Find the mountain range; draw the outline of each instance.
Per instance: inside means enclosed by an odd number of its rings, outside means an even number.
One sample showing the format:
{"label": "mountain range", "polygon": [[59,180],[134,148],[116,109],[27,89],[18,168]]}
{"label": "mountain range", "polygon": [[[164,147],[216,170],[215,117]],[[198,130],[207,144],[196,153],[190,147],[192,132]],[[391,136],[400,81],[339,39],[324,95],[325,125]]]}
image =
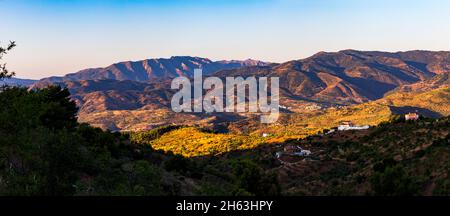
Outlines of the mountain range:
{"label": "mountain range", "polygon": [[208,125],[244,119],[249,116],[235,115],[226,116],[218,115],[173,114],[170,109],[170,99],[175,92],[169,88],[171,79],[178,76],[192,77],[194,69],[202,67],[204,75],[221,77],[234,76],[258,76],[280,77],[281,105],[290,109],[285,112],[303,113],[305,108],[324,109],[375,102],[394,92],[405,91],[416,93],[418,88],[422,91],[430,91],[437,88],[448,88],[448,73],[450,69],[450,52],[416,51],[398,52],[394,53],[373,51],[344,50],[337,52],[320,52],[308,58],[280,63],[270,63],[256,60],[234,61],[212,61],[205,58],[184,56],[172,57],[168,59],[151,59],[133,62],[120,62],[104,68],[87,69],[61,77],[49,77],[36,82],[30,88],[40,88],[53,84],[68,87],[80,108],[79,119],[106,129],[119,130],[144,130],[155,125],[162,125],[171,123],[184,124],[193,124],[204,123]]}
{"label": "mountain range", "polygon": [[280,77],[280,87],[287,91],[290,95],[298,97],[343,103],[360,103],[381,98],[387,92],[399,86],[413,83],[425,80],[438,74],[447,73],[450,69],[450,52],[440,52],[416,51],[392,53],[382,52],[367,52],[352,50],[346,50],[333,53],[320,52],[306,59],[291,61],[277,65],[262,67],[245,67],[237,69],[219,72],[220,75],[227,76],[275,76]]}
{"label": "mountain range", "polygon": [[211,74],[220,70],[238,68],[246,66],[262,66],[270,64],[270,63],[249,59],[242,61],[237,60],[225,61],[211,61],[210,59],[197,57],[183,56],[177,56],[166,59],[167,58],[150,59],[138,61],[129,61],[116,63],[104,68],[91,68],[82,70],[74,73],[68,74],[63,77],[52,77],[41,79],[37,85],[38,88],[55,82],[89,80],[103,80],[108,79],[121,81],[128,80],[141,82],[158,81],[170,79],[180,76],[193,76],[194,70],[199,68],[203,69],[203,74],[206,75]]}
{"label": "mountain range", "polygon": [[6,78],[8,79],[0,80],[0,86],[3,85],[16,86],[20,86],[27,87],[32,85],[38,81],[36,80],[29,79],[13,78]]}

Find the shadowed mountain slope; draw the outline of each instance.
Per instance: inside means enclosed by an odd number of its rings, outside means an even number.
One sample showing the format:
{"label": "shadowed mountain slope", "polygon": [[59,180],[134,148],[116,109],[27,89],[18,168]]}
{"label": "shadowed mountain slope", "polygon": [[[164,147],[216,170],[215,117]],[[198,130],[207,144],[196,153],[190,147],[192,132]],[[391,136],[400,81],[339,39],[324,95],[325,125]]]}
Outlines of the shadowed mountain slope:
{"label": "shadowed mountain slope", "polygon": [[414,83],[425,80],[439,74],[444,75],[450,71],[450,52],[413,51],[392,53],[385,52],[346,50],[331,53],[321,52],[305,59],[290,61],[282,64],[259,67],[247,67],[217,72],[216,76],[267,76],[280,77],[280,87],[287,90],[294,95],[311,99],[323,100],[328,102],[333,101],[339,103],[360,103],[381,98],[387,92],[392,90],[401,85],[405,85]]}

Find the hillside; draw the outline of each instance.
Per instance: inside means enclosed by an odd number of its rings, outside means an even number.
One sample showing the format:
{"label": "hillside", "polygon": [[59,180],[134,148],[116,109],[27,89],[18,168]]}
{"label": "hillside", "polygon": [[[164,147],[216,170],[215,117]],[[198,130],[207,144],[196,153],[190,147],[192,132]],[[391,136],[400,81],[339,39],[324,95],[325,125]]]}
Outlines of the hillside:
{"label": "hillside", "polygon": [[[236,122],[230,123],[229,128],[236,133],[241,133],[247,131],[251,134],[271,133],[280,139],[289,139],[300,138],[318,133],[326,129],[330,129],[337,126],[344,121],[350,121],[358,125],[366,125],[375,126],[383,122],[388,121],[395,115],[402,115],[411,112],[416,112],[423,116],[434,118],[444,117],[450,115],[450,110],[449,106],[450,100],[450,88],[447,84],[443,83],[440,85],[437,84],[420,90],[406,92],[399,90],[393,91],[381,99],[365,103],[348,106],[339,106],[292,113],[282,113],[278,124],[266,125],[260,124],[257,119],[249,118]],[[431,81],[426,79],[425,84]],[[420,82],[415,85],[423,85]]]}
{"label": "hillside", "polygon": [[[161,125],[178,124],[205,127],[237,132],[269,130],[275,133],[284,130],[284,135],[305,136],[327,128],[336,126],[341,120],[349,119],[359,124],[375,125],[388,119],[391,114],[399,114],[418,110],[429,116],[435,117],[444,116],[448,113],[448,90],[449,52],[413,51],[392,53],[348,50],[331,53],[321,52],[305,59],[291,61],[280,64],[269,64],[255,60],[239,61],[225,61],[213,62],[207,59],[195,57],[173,57],[169,59],[154,59],[142,61],[118,63],[106,68],[85,70],[59,78],[42,79],[31,88],[41,87],[51,83],[69,88],[73,98],[80,108],[78,115],[81,122],[89,123],[104,129],[117,130],[148,130]],[[197,114],[173,113],[170,108],[170,100],[175,91],[170,89],[170,78],[181,75],[191,77],[193,70],[198,67],[204,68],[206,74],[220,77],[235,76],[280,76],[281,95],[280,104],[289,109],[282,109],[282,117],[279,123],[268,128],[257,123],[253,115],[237,114]],[[157,69],[148,65],[161,65]],[[241,126],[249,129],[239,130]],[[288,130],[282,129],[288,125]]]}
{"label": "hillside", "polygon": [[[226,163],[226,169],[230,170],[225,174],[221,172],[222,167],[215,165],[209,168],[199,161],[187,159],[182,156],[155,150],[149,146],[130,140],[130,134],[112,133],[77,122],[76,114],[77,108],[74,102],[70,100],[68,91],[59,87],[51,87],[28,92],[26,88],[5,88],[0,91],[0,150],[0,196],[148,196],[163,195],[167,196],[180,195],[214,195],[224,193],[238,195],[279,195],[278,183],[274,175],[268,175],[256,164],[245,161],[231,160]],[[242,169],[252,169],[251,179],[242,174]],[[250,188],[243,184],[247,180],[257,183],[257,187]],[[213,188],[219,178],[220,188]]]}
{"label": "hillside", "polygon": [[[409,112],[416,112],[425,117],[439,118],[450,115],[450,109],[448,106],[450,99],[450,88],[443,86],[442,87],[429,91],[417,93],[408,92],[410,93],[397,92],[379,100],[361,104],[336,108],[332,107],[327,109],[302,113],[284,113],[277,124],[264,125],[259,123],[259,119],[250,117],[229,123],[228,128],[231,134],[212,134],[206,133],[190,128],[180,129],[163,136],[151,143],[154,148],[185,155],[190,157],[204,155],[222,153],[236,149],[249,149],[257,147],[261,145],[279,143],[287,140],[304,138],[338,126],[343,121],[350,121],[358,125],[366,125],[375,126],[381,123],[389,121],[396,115],[402,115]],[[267,137],[262,137],[263,132],[271,135]]]}
{"label": "hillside", "polygon": [[407,85],[403,85],[397,88],[390,92],[386,93],[387,94],[399,92],[422,92],[432,90],[438,88],[445,87],[449,87],[450,85],[450,73],[442,73],[444,74],[439,74],[433,77],[423,81]]}
{"label": "hillside", "polygon": [[[290,112],[283,112],[278,124],[268,126],[260,125],[258,117],[233,114],[203,114],[173,113],[170,109],[170,103],[169,99],[173,93],[155,85],[136,83],[129,88],[124,84],[132,81],[86,81],[86,83],[95,82],[111,82],[111,89],[106,88],[102,90],[94,89],[87,90],[83,88],[89,88],[89,83],[82,87],[70,87],[73,97],[81,107],[79,114],[79,121],[87,122],[106,129],[117,130],[142,130],[154,128],[160,125],[171,124],[193,125],[212,128],[220,125],[238,133],[256,131],[256,133],[267,131],[285,136],[310,135],[327,128],[335,127],[342,121],[352,121],[357,124],[366,125],[375,125],[387,120],[394,114],[404,114],[410,112],[416,112],[429,117],[438,117],[450,115],[450,110],[448,106],[450,99],[449,87],[445,83],[441,85],[433,84],[416,91],[395,90],[390,92],[383,98],[365,103],[348,106],[335,106],[328,104],[304,100],[296,100],[282,97],[282,101],[290,100]],[[420,82],[412,85],[425,85]],[[431,81],[427,80],[422,83],[428,83]],[[135,91],[140,88],[145,90]],[[121,88],[122,84],[126,87]]]}
{"label": "hillside", "polygon": [[[363,131],[349,131],[300,137],[290,139],[286,136],[278,137],[275,133],[265,137],[260,134],[222,134],[196,127],[165,126],[145,132],[113,133],[76,122],[77,108],[66,89],[53,87],[29,91],[23,88],[7,88],[0,92],[0,102],[6,106],[0,106],[0,148],[3,164],[0,168],[0,194],[5,195],[213,195],[409,195],[450,195],[449,170],[450,146],[450,118],[431,119],[423,118],[414,122],[406,122],[399,116],[393,116],[392,120]],[[289,155],[291,150],[299,147],[311,153],[301,156]]]}
{"label": "hillside", "polygon": [[[450,118],[430,119],[423,119],[417,122],[406,122],[398,117],[376,127],[362,131],[349,131],[337,132],[326,135],[309,136],[302,139],[287,140],[269,145],[260,145],[247,149],[238,142],[234,142],[235,149],[220,154],[192,157],[188,160],[195,161],[199,167],[204,167],[205,175],[215,181],[207,184],[208,191],[218,195],[230,195],[230,191],[219,189],[228,185],[227,179],[232,178],[233,163],[247,161],[248,165],[253,164],[255,170],[261,169],[265,173],[269,175],[275,175],[282,195],[450,195],[450,189],[450,132]],[[199,143],[208,143],[212,146],[224,148],[231,142],[225,135],[220,135],[221,142],[212,138],[217,135],[190,128],[175,128],[166,131],[154,132],[141,136],[139,132],[131,137],[140,144],[149,144],[153,147],[176,152],[185,146],[175,146],[161,145],[161,139],[183,139],[187,142],[193,142],[197,141],[198,145],[185,151],[201,151],[206,146]],[[277,153],[286,154],[286,149],[290,146],[297,146],[312,152],[307,156],[293,156],[285,155],[278,158]],[[226,145],[215,145],[222,142]],[[146,141],[156,140],[148,143]],[[217,176],[212,177],[212,173]]]}
{"label": "hillside", "polygon": [[399,121],[381,125],[368,131],[361,132],[355,131],[341,132],[329,135],[312,137],[296,142],[289,142],[288,145],[298,145],[313,152],[312,160],[290,159],[290,163],[282,164],[274,169],[278,174],[286,194],[307,195],[317,194],[326,195],[363,195],[367,194],[384,195],[441,195],[450,193],[450,147],[450,122],[448,117],[440,120],[425,120],[417,122],[406,122]]}
{"label": "hillside", "polygon": [[450,69],[450,52],[411,51],[394,53],[348,50],[331,53],[321,52],[305,59],[291,61],[277,65],[262,67],[247,67],[219,72],[215,75],[222,76],[269,76],[280,77],[280,87],[286,90],[292,95],[297,97],[337,103],[349,104],[360,103],[381,98],[387,92],[392,90],[401,85],[410,84],[428,79],[438,74],[446,74]]}

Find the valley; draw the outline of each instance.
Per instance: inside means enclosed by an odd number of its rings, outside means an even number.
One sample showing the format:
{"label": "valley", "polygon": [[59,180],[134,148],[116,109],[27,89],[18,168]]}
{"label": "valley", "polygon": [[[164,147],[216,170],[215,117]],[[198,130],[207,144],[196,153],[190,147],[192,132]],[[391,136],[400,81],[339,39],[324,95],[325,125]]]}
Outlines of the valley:
{"label": "valley", "polygon": [[[120,63],[104,68],[83,70],[63,77],[53,77],[40,80],[29,88],[38,88],[53,84],[60,85],[69,89],[80,110],[78,114],[80,121],[114,131],[139,131],[151,129],[163,125],[174,124],[204,127],[220,131],[243,132],[250,133],[256,131],[269,130],[275,132],[285,128],[292,128],[284,134],[307,135],[326,128],[335,127],[340,120],[351,120],[359,124],[375,125],[388,119],[391,113],[401,114],[416,108],[433,117],[448,115],[449,111],[446,105],[448,98],[448,76],[450,54],[446,52],[414,51],[394,53],[345,50],[335,53],[320,52],[308,58],[279,64],[267,63],[259,61],[222,61],[214,62],[208,59],[193,57],[173,57],[169,59],[160,59],[141,61],[133,63],[128,62]],[[195,67],[206,69],[205,74],[222,78],[229,76],[269,76],[280,76],[280,104],[282,115],[277,124],[267,126],[258,124],[255,120],[257,114],[187,113],[174,113],[170,108],[170,100],[175,91],[170,89],[171,78],[181,75],[190,77]],[[159,62],[161,67],[157,70],[152,67],[143,69],[148,62]],[[173,71],[184,71],[180,75]],[[242,127],[247,127],[242,130],[234,130]],[[404,89],[415,89],[408,92]]]}
{"label": "valley", "polygon": [[[209,75],[223,79],[228,76],[280,77],[280,118],[275,124],[264,124],[259,121],[259,113],[176,113],[171,110],[170,100],[175,92],[170,88],[171,70],[161,73],[143,75],[144,71],[127,69],[122,73],[118,65],[104,69],[91,69],[59,78],[47,78],[33,83],[27,88],[6,88],[0,95],[0,100],[9,101],[1,110],[4,114],[1,120],[6,123],[0,127],[0,139],[11,156],[7,158],[14,168],[28,174],[21,176],[33,186],[24,190],[16,176],[6,176],[11,182],[0,184],[1,190],[11,194],[136,195],[373,195],[449,195],[449,116],[450,86],[448,70],[449,54],[445,52],[416,51],[393,53],[346,50],[335,53],[319,53],[309,58],[279,64],[229,61],[218,63],[202,59],[206,65],[220,65],[224,67],[211,70]],[[55,169],[59,178],[66,179],[56,188],[52,187],[54,179],[35,181],[36,176],[42,179],[47,175],[45,168],[31,175],[27,167],[31,167],[34,160],[40,166]],[[202,58],[175,57],[164,61],[166,66],[172,61],[183,66],[184,58],[194,61]],[[35,146],[52,149],[51,155],[43,154]],[[25,149],[20,157],[14,154],[16,146]],[[194,68],[185,68],[183,74],[189,77]],[[405,121],[407,112],[418,118]],[[64,144],[64,149],[53,146],[55,142]],[[70,167],[74,171],[66,174],[64,167]],[[37,139],[34,134],[48,134]],[[340,130],[339,126],[357,129]],[[43,162],[50,160],[59,162],[48,164]],[[84,161],[80,165],[72,161]],[[64,182],[71,182],[72,187]],[[24,161],[14,160],[18,157]]]}

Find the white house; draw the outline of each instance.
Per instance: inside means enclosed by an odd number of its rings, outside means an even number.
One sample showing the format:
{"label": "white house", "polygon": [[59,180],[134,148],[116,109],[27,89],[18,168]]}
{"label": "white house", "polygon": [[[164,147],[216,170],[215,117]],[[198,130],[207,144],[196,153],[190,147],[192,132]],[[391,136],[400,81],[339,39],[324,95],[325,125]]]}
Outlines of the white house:
{"label": "white house", "polygon": [[407,113],[409,114],[405,114],[405,120],[407,121],[411,120],[414,121],[419,119],[419,114],[415,113]]}
{"label": "white house", "polygon": [[368,125],[361,126],[353,125],[353,123],[348,121],[344,121],[346,122],[340,122],[342,123],[338,126],[338,130],[340,131],[351,130],[365,130],[370,128],[370,126]]}

